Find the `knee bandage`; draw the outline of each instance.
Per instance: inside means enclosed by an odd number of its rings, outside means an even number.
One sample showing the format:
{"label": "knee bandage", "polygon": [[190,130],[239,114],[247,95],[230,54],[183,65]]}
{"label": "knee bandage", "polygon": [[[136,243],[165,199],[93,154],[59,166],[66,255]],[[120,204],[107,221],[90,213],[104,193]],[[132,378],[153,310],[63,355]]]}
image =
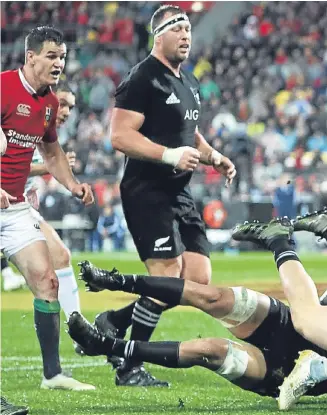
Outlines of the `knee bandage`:
{"label": "knee bandage", "polygon": [[231,287],[234,293],[235,300],[233,308],[230,314],[219,320],[224,327],[229,328],[237,327],[246,321],[253,315],[256,310],[258,303],[257,293],[255,291],[241,287]]}
{"label": "knee bandage", "polygon": [[222,365],[215,373],[221,376],[230,381],[232,381],[241,378],[244,374],[247,368],[248,364],[249,356],[247,352],[236,347],[235,345],[236,343],[228,340],[228,349],[226,357]]}

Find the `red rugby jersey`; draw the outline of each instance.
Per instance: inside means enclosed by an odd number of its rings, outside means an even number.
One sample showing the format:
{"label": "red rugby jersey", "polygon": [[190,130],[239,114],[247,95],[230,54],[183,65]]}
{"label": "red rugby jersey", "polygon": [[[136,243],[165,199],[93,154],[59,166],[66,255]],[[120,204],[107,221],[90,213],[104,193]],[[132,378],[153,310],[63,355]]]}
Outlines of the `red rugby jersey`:
{"label": "red rugby jersey", "polygon": [[49,142],[53,142],[57,140],[56,126],[56,119],[59,102],[54,94],[49,87],[43,96],[37,95],[35,90],[31,87],[25,78],[21,70],[8,71],[0,73],[1,81],[1,126],[7,138],[7,149],[5,154],[1,158],[1,188],[13,196],[17,197],[17,202],[21,202],[25,200],[23,195],[25,184],[29,174],[33,154],[37,144],[42,141]]}

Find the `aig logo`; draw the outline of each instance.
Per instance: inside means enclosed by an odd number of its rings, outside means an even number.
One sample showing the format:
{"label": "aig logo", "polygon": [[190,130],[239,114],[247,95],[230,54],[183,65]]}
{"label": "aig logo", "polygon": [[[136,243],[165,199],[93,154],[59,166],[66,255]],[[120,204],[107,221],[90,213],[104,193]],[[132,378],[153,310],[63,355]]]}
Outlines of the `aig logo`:
{"label": "aig logo", "polygon": [[31,109],[30,105],[24,104],[18,104],[16,114],[19,115],[27,117],[30,116],[30,109]]}
{"label": "aig logo", "polygon": [[194,121],[198,120],[199,116],[199,110],[186,110],[186,111],[185,115],[184,120],[194,120]]}

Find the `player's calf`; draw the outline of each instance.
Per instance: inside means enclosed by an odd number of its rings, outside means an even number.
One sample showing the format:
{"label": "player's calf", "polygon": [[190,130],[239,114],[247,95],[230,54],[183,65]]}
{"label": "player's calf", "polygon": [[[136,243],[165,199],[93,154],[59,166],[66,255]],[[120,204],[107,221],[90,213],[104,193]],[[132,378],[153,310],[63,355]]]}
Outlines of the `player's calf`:
{"label": "player's calf", "polygon": [[63,269],[71,266],[71,253],[69,249],[62,243],[59,249],[57,249],[55,253],[50,250],[51,257],[53,264],[54,269],[57,270]]}
{"label": "player's calf", "polygon": [[116,339],[109,333],[105,334],[100,332],[78,313],[73,313],[68,322],[70,336],[84,348],[86,354],[93,355],[114,355],[128,359],[134,359],[144,361],[166,367],[173,368],[185,368],[199,365],[214,371],[221,376],[229,380],[235,380],[241,378],[247,370],[249,359],[248,353],[239,345],[229,340],[221,339],[197,339],[182,343],[178,342],[157,342],[127,341],[120,339]]}

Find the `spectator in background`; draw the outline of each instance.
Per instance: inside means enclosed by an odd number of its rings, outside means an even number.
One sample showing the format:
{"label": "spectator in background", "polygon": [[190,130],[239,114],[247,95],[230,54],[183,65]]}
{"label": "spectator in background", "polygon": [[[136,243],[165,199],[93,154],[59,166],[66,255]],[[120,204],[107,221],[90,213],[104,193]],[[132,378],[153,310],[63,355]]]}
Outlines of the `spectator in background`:
{"label": "spectator in background", "polygon": [[65,211],[66,200],[67,200],[62,190],[60,190],[61,186],[53,177],[49,180],[48,185],[46,190],[40,199],[40,212],[46,221],[61,221]]}
{"label": "spectator in background", "polygon": [[326,134],[324,134],[320,131],[314,131],[313,135],[309,138],[307,143],[307,147],[309,151],[321,151],[319,152],[327,151],[327,139]]}
{"label": "spectator in background", "polygon": [[249,16],[243,29],[243,32],[245,39],[250,40],[256,39],[257,38],[259,33],[258,30],[258,19],[256,16],[252,15],[253,16]]}
{"label": "spectator in background", "polygon": [[102,239],[101,247],[102,249],[104,239],[109,238],[113,244],[114,250],[125,250],[125,240],[126,228],[124,225],[124,221],[123,217],[116,212],[111,204],[107,203],[104,207],[102,212],[99,217],[97,228],[97,230]]}
{"label": "spectator in background", "polygon": [[219,98],[220,96],[220,91],[219,87],[215,81],[209,76],[205,75],[201,81],[200,89],[201,95],[204,101],[208,101],[212,98]]}
{"label": "spectator in background", "polygon": [[79,123],[77,133],[80,142],[81,141],[88,141],[93,137],[96,135],[101,135],[103,132],[103,128],[95,113],[91,111],[92,112],[89,112],[87,116],[81,119]]}
{"label": "spectator in background", "polygon": [[296,218],[297,211],[296,210],[296,197],[295,186],[291,182],[291,177],[285,174],[281,176],[277,182],[277,186],[275,189],[273,197],[273,204],[275,211],[275,217],[282,217],[286,216],[291,219]]}
{"label": "spectator in background", "polygon": [[97,69],[92,80],[92,87],[90,92],[89,101],[89,105],[92,111],[93,111],[100,117],[106,109],[108,109],[110,104],[110,100],[112,96],[115,89],[115,86],[112,80],[104,74],[103,70]]}

